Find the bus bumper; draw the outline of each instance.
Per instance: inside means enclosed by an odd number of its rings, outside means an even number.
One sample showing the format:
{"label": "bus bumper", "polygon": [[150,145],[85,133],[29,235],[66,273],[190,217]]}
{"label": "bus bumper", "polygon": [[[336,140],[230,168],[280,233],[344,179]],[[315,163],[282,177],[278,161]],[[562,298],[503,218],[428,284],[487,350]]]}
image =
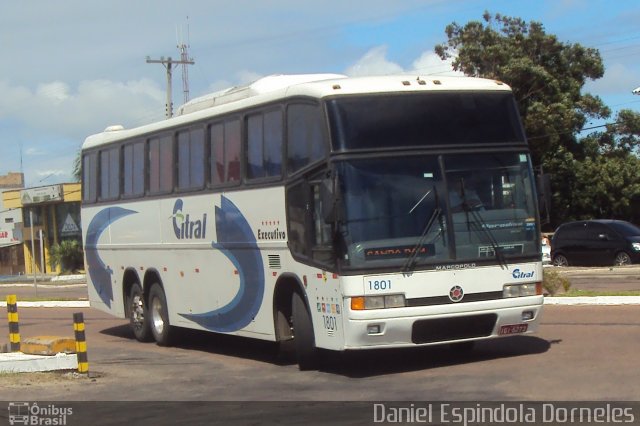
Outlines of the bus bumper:
{"label": "bus bumper", "polygon": [[490,302],[469,303],[462,307],[458,305],[445,305],[437,307],[409,308],[401,308],[371,311],[351,311],[349,317],[345,319],[345,350],[424,346],[495,338],[521,334],[530,334],[537,331],[542,313],[543,296],[520,298],[524,300],[505,300]]}

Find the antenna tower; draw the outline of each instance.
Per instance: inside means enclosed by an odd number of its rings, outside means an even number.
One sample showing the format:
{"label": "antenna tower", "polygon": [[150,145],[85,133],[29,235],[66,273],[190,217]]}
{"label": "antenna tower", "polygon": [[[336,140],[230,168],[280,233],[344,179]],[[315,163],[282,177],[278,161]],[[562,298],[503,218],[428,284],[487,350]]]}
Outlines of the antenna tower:
{"label": "antenna tower", "polygon": [[185,104],[189,101],[189,92],[188,69],[187,64],[193,64],[193,58],[189,58],[188,51],[190,44],[190,39],[188,17],[187,18],[187,42],[185,45],[184,41],[180,40],[178,42],[177,48],[180,50],[182,69],[183,95]]}
{"label": "antenna tower", "polygon": [[172,88],[172,70],[175,65],[183,65],[183,89],[185,102],[187,102],[189,97],[188,78],[187,65],[191,65],[195,64],[192,58],[188,58],[188,46],[183,43],[179,43],[178,47],[181,52],[181,60],[174,60],[170,57],[166,58],[162,56],[160,59],[151,59],[148,55],[146,58],[146,63],[160,63],[165,67],[166,71],[167,86],[166,103],[166,118],[171,118],[173,115]]}

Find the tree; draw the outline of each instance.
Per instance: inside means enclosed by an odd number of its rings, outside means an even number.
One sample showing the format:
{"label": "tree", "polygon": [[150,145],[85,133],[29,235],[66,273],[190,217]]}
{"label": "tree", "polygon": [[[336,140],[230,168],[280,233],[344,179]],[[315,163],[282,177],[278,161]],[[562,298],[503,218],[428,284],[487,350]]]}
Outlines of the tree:
{"label": "tree", "polygon": [[579,151],[574,135],[583,128],[588,119],[609,117],[610,111],[598,97],[580,93],[587,79],[596,79],[602,77],[604,69],[599,52],[595,49],[585,48],[578,44],[566,44],[559,41],[555,35],[546,34],[541,23],[532,21],[528,24],[521,19],[496,14],[494,18],[486,11],[483,17],[484,22],[472,21],[463,26],[453,23],[446,27],[448,43],[435,46],[436,53],[443,59],[454,57],[453,66],[468,75],[500,80],[512,87],[528,137],[531,142],[534,165],[540,165],[562,145],[571,152]]}
{"label": "tree", "polygon": [[[552,174],[553,201],[552,222],[559,223],[575,214],[574,208],[577,195],[573,193],[578,180],[587,176],[576,172],[577,165],[586,159],[585,145],[580,143],[577,136],[588,120],[609,118],[610,111],[597,96],[581,92],[587,79],[598,79],[604,75],[604,67],[598,50],[579,45],[560,42],[555,35],[547,34],[542,24],[534,21],[527,23],[521,19],[484,12],[483,21],[473,21],[461,26],[454,22],[446,27],[447,43],[435,45],[435,51],[442,59],[453,58],[453,67],[469,75],[499,80],[510,85],[515,96],[531,148],[534,166],[543,166],[545,172]],[[613,138],[623,142],[620,134]],[[599,147],[603,140],[597,140]],[[585,173],[589,166],[585,165]]]}
{"label": "tree", "polygon": [[73,176],[76,181],[76,182],[80,182],[82,179],[82,166],[81,153],[81,149],[79,149],[75,158],[73,168]]}
{"label": "tree", "polygon": [[66,272],[72,272],[81,268],[83,264],[83,253],[81,243],[75,239],[66,239],[68,240],[63,240],[58,244],[52,246],[50,251],[49,262],[52,268],[54,268],[59,265],[63,273]]}
{"label": "tree", "polygon": [[575,178],[571,191],[575,199],[568,213],[569,217],[577,219],[599,217],[625,219],[640,224],[640,159],[637,154],[640,143],[640,114],[629,110],[621,110],[617,115],[614,123],[607,125],[605,131],[595,132],[580,140],[584,155],[584,159],[574,161]]}

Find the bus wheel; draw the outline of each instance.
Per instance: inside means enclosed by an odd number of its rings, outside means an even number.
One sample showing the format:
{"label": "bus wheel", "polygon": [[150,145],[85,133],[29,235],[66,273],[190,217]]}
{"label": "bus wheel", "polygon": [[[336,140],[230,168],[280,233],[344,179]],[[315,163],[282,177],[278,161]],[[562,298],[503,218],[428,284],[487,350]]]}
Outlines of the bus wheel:
{"label": "bus wheel", "polygon": [[308,370],[317,369],[319,362],[318,351],[315,344],[315,340],[312,322],[309,312],[303,299],[298,292],[294,292],[292,296],[292,313],[294,340],[296,352],[296,357],[300,370]]}
{"label": "bus wheel", "polygon": [[144,299],[144,295],[141,287],[139,283],[134,283],[129,294],[127,301],[127,312],[130,322],[131,329],[136,339],[142,342],[148,342],[152,340],[152,337],[149,322],[147,308]]}
{"label": "bus wheel", "polygon": [[151,287],[149,295],[149,305],[148,309],[149,315],[149,323],[152,334],[158,345],[163,346],[169,346],[171,342],[172,328],[169,322],[168,312],[166,298],[165,294],[162,288],[159,284],[155,283]]}

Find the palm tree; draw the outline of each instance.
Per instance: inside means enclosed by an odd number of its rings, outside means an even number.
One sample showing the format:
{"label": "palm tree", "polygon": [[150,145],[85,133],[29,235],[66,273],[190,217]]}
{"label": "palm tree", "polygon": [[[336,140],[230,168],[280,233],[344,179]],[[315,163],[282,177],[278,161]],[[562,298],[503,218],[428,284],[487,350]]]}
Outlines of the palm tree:
{"label": "palm tree", "polygon": [[72,272],[81,268],[83,263],[83,255],[81,246],[79,241],[75,239],[69,239],[67,240],[62,240],[60,243],[53,246],[50,251],[49,262],[52,268],[53,269],[60,265],[62,272]]}

